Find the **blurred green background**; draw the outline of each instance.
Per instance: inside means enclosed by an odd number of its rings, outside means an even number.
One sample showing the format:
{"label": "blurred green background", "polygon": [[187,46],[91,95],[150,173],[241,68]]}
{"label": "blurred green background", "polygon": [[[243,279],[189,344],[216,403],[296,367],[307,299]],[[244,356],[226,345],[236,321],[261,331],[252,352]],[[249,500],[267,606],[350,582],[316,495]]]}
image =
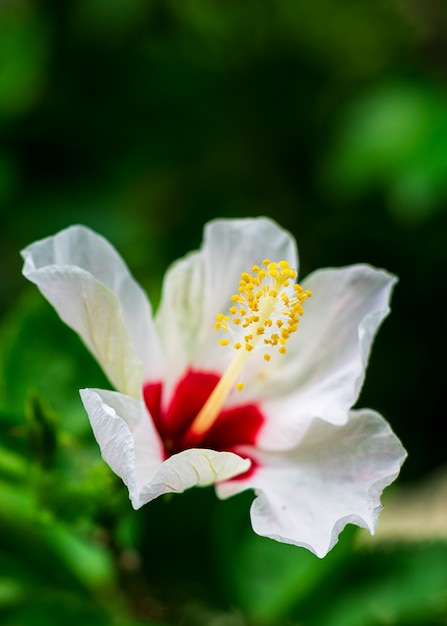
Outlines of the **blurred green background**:
{"label": "blurred green background", "polygon": [[[447,5],[441,0],[117,0],[0,0],[0,370],[0,623],[9,626],[170,624],[220,626],[296,625],[306,626],[447,625],[447,493],[443,476],[447,451],[441,431],[445,420],[447,213]],[[127,502],[127,491],[102,462],[77,394],[81,386],[108,386],[97,366],[36,290],[21,277],[20,248],[73,223],[83,223],[103,234],[117,247],[156,305],[164,271],[170,262],[199,245],[204,223],[213,217],[271,216],[295,234],[299,244],[302,276],[318,267],[368,261],[400,276],[391,315],[378,336],[359,405],[374,407],[388,419],[410,453],[397,486],[389,489],[389,532],[371,541],[348,529],[332,553],[322,562],[305,551],[254,536],[247,518],[251,493],[221,503],[208,488],[160,500],[135,513]],[[403,521],[413,521],[413,531],[404,528]]]}

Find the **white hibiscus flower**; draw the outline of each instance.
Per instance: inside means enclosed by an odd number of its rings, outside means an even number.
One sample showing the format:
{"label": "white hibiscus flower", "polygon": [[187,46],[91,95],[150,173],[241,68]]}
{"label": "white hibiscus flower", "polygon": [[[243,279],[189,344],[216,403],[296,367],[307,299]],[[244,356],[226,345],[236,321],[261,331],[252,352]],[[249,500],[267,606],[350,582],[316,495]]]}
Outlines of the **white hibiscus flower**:
{"label": "white hibiscus flower", "polygon": [[258,534],[307,548],[322,557],[331,549],[347,522],[376,531],[382,490],[397,477],[406,452],[383,418],[371,409],[351,410],[359,395],[373,338],[389,309],[388,302],[396,277],[366,265],[316,271],[296,286],[297,251],[293,237],[268,218],[213,221],[206,225],[202,248],[173,264],[165,277],[160,307],[154,318],[149,301],[114,248],[105,239],[83,226],[74,226],[24,249],[24,275],[36,284],[66,323],[76,331],[100,364],[116,391],[85,389],[80,393],[104,459],[126,484],[135,509],[163,494],[214,483],[217,495],[222,499],[252,487],[256,494],[251,510],[252,526]]}

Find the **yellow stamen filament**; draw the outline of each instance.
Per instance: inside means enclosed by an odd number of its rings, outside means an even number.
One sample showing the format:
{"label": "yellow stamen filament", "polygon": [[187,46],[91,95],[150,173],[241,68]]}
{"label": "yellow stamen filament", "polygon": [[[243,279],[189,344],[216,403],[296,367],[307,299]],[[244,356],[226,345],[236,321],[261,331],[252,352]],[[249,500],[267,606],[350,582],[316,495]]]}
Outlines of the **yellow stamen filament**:
{"label": "yellow stamen filament", "polygon": [[237,351],[232,361],[190,427],[190,432],[199,436],[210,428],[220,412],[228,396],[234,388],[242,392],[244,386],[242,382],[237,382],[248,358],[259,342],[268,351],[263,355],[266,362],[271,360],[271,350],[276,349],[280,355],[286,354],[286,343],[292,334],[297,331],[300,317],[304,314],[302,303],[312,295],[309,290],[305,290],[299,285],[290,283],[297,278],[297,271],[292,269],[287,261],[272,262],[266,258],[262,262],[263,268],[253,264],[252,273],[242,272],[238,292],[231,297],[232,304],[229,308],[230,315],[216,314],[215,330],[236,334],[236,340],[220,339],[219,344],[225,346],[231,345]]}
{"label": "yellow stamen filament", "polygon": [[189,431],[196,435],[200,435],[207,431],[214,422],[217,416],[220,412],[229,394],[234,387],[249,356],[249,352],[240,349],[237,353],[224,374],[216,386],[206,402],[194,420]]}

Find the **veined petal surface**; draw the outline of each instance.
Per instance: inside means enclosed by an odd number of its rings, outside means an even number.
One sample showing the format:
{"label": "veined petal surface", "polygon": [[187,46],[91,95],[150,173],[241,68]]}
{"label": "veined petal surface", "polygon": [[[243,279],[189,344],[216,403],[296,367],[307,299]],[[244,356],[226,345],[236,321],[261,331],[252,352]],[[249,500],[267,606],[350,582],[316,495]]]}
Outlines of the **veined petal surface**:
{"label": "veined petal surface", "polygon": [[142,490],[140,496],[140,506],[166,493],[179,493],[196,486],[205,486],[228,480],[245,472],[250,468],[251,463],[250,459],[242,457],[232,452],[218,452],[214,450],[198,448],[191,448],[172,456],[162,464],[150,482]]}
{"label": "veined petal surface", "polygon": [[367,528],[373,535],[381,508],[380,497],[383,489],[395,479],[406,456],[405,450],[384,419],[372,410],[351,411],[347,424],[343,426],[335,426],[321,420],[315,420],[298,446],[286,453],[257,453],[253,454],[260,466],[245,480],[230,481],[216,486],[217,493],[222,499],[248,488],[254,488],[257,495],[251,510],[252,527],[258,534],[298,546],[304,546],[321,558],[334,546],[342,529],[349,523]]}
{"label": "veined petal surface", "polygon": [[121,391],[137,397],[141,392],[142,378],[158,378],[161,374],[163,360],[151,314],[150,305],[144,293],[131,276],[126,265],[114,248],[102,237],[82,226],[73,226],[52,237],[46,238],[27,247],[22,253],[25,262],[23,272],[26,278],[35,283],[57,311],[64,322],[76,331],[99,362],[114,386]]}
{"label": "veined petal surface", "polygon": [[195,486],[204,486],[229,479],[248,470],[251,464],[250,460],[229,452],[219,452],[203,449],[189,449],[164,460],[162,444],[144,405],[141,401],[116,392],[94,389],[83,389],[81,393],[82,400],[91,422],[92,428],[104,459],[115,473],[120,476],[128,488],[133,507],[137,509],[161,495],[173,492],[179,493]]}
{"label": "veined petal surface", "polygon": [[[169,396],[175,384],[192,360],[200,337],[203,333],[204,299],[205,288],[203,258],[200,252],[194,252],[175,262],[166,273],[164,280],[161,302],[156,315],[156,323],[158,332],[165,354],[165,358],[168,364],[164,392]],[[215,346],[211,345],[210,350],[215,350]]]}
{"label": "veined petal surface", "polygon": [[136,509],[139,505],[139,494],[146,483],[150,481],[163,461],[163,448],[157,432],[143,402],[139,400],[117,392],[97,389],[84,389],[80,391],[82,401],[89,417],[95,437],[100,447],[103,458],[128,487],[131,501]]}
{"label": "veined petal surface", "polygon": [[294,269],[298,270],[298,257],[296,243],[292,235],[268,218],[253,218],[251,219],[217,220],[209,222],[205,228],[202,249],[206,277],[205,282],[208,288],[205,294],[205,309],[209,317],[211,328],[214,328],[215,314],[219,312],[225,313],[231,304],[230,298],[237,290],[242,272],[250,272],[254,264],[260,265],[264,259],[268,258],[273,261],[287,260]]}
{"label": "veined petal surface", "polygon": [[297,442],[313,419],[317,417],[334,424],[342,424],[346,422],[349,410],[357,400],[363,381],[372,342],[380,324],[389,312],[389,299],[396,280],[393,275],[366,265],[356,265],[344,268],[319,270],[302,281],[303,288],[311,290],[313,295],[304,305],[305,313],[300,322],[298,330],[287,344],[287,353],[283,359],[277,358],[272,368],[265,368],[265,379],[256,384],[251,392],[263,400],[263,408],[268,418],[259,439],[259,445],[265,449],[286,448]]}

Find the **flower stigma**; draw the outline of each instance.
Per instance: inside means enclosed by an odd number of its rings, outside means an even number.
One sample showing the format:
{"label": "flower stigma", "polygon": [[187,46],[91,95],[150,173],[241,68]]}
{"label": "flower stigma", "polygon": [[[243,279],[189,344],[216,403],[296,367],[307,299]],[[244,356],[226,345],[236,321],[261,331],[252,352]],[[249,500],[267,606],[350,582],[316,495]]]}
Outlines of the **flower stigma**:
{"label": "flower stigma", "polygon": [[228,316],[221,313],[216,314],[215,330],[227,333],[233,338],[221,338],[218,343],[225,347],[229,346],[236,350],[236,354],[206,402],[190,426],[190,432],[200,436],[209,429],[216,419],[230,392],[235,388],[240,392],[244,388],[243,383],[237,382],[248,359],[255,349],[263,348],[265,361],[270,361],[272,351],[276,350],[283,356],[286,352],[286,344],[291,335],[297,331],[300,317],[304,314],[303,304],[312,294],[310,290],[305,290],[298,284],[293,282],[297,276],[297,271],[291,267],[286,259],[275,263],[265,258],[261,266],[253,265],[251,273],[242,272],[237,293],[232,296]]}

